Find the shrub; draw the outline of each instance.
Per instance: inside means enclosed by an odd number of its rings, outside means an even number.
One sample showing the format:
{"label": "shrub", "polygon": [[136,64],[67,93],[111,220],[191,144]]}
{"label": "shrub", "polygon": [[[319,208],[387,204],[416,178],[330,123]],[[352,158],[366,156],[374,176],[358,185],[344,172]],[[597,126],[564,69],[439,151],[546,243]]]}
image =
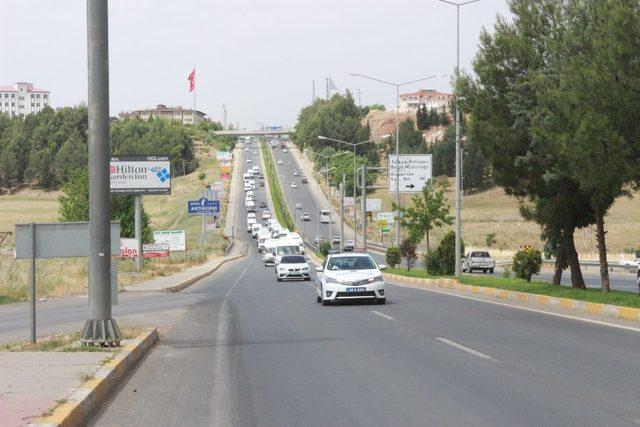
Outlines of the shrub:
{"label": "shrub", "polygon": [[386,251],[386,262],[389,267],[394,268],[401,263],[401,255],[400,250],[399,248],[395,246],[390,246]]}
{"label": "shrub", "polygon": [[494,233],[488,233],[485,237],[485,242],[487,247],[490,248],[495,244],[497,243],[496,236],[496,234]]}
{"label": "shrub", "polygon": [[202,181],[206,178],[206,174],[204,172],[200,172],[198,175],[198,179],[201,181]]}
{"label": "shrub", "polygon": [[[444,236],[436,250],[427,253],[424,258],[424,263],[427,269],[428,274],[435,275],[451,275],[455,273],[455,233],[451,231]],[[464,242],[461,242],[461,254],[464,254]]]}
{"label": "shrub", "polygon": [[401,244],[399,249],[401,255],[406,261],[407,265],[407,269],[410,270],[414,266],[416,261],[418,257],[417,252],[417,244],[411,239],[404,239]]}
{"label": "shrub", "polygon": [[505,266],[503,271],[502,273],[502,277],[506,278],[510,278],[511,276],[511,267],[509,266]]}
{"label": "shrub", "polygon": [[321,242],[319,246],[319,253],[324,257],[326,257],[331,249],[331,243],[327,242]]}
{"label": "shrub", "polygon": [[523,279],[530,283],[532,275],[539,273],[542,262],[542,253],[538,250],[528,248],[515,253],[513,260],[513,270],[515,273],[516,277]]}
{"label": "shrub", "polygon": [[428,274],[432,275],[436,275],[440,274],[440,265],[438,256],[436,251],[432,250],[424,254],[423,259],[424,264]]}

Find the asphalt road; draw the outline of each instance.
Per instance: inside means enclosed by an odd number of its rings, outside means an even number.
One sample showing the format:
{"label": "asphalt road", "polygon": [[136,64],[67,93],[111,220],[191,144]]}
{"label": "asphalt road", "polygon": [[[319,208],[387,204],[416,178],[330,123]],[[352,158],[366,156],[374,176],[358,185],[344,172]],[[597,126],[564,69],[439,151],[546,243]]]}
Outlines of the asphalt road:
{"label": "asphalt road", "polygon": [[592,426],[638,425],[640,421],[638,373],[640,369],[640,335],[636,332],[427,291],[388,285],[386,306],[354,304],[324,307],[315,302],[315,291],[309,282],[276,282],[272,268],[264,268],[253,244],[247,257],[192,286],[189,291],[203,297],[190,306],[92,422],[97,426],[149,425],[160,426],[337,426],[387,426],[464,425],[485,426],[541,425]]}

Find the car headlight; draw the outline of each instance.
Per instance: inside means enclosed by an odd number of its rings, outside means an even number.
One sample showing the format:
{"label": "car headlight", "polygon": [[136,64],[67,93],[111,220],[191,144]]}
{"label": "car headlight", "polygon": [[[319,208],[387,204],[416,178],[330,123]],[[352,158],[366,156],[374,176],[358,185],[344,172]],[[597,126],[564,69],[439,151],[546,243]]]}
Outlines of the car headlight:
{"label": "car headlight", "polygon": [[325,279],[328,284],[339,284],[341,283],[338,279],[330,277],[325,276]]}
{"label": "car headlight", "polygon": [[367,281],[370,283],[376,282],[380,282],[384,281],[383,276],[381,275],[374,277],[368,279]]}
{"label": "car headlight", "polygon": [[304,271],[308,271],[309,269],[309,267],[304,267],[300,270]]}

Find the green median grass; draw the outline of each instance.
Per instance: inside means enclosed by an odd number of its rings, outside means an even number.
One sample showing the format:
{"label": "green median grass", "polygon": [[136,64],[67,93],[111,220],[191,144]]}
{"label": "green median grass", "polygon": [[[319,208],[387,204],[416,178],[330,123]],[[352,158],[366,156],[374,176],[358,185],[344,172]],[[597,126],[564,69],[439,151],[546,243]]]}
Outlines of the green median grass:
{"label": "green median grass", "polygon": [[21,301],[23,300],[10,296],[4,295],[0,295],[0,305],[5,304],[9,304]]}
{"label": "green median grass", "polygon": [[[640,296],[632,292],[618,291],[613,290],[608,293],[602,293],[599,289],[591,288],[584,290],[563,286],[553,285],[546,282],[537,281],[527,282],[521,279],[515,278],[508,278],[492,276],[485,276],[464,274],[460,277],[459,282],[464,284],[483,287],[494,288],[512,291],[551,296],[552,297],[573,299],[582,301],[614,305],[636,308],[640,308]],[[416,269],[408,270],[401,268],[389,268],[385,272],[409,277],[435,279],[440,277],[428,275],[425,269]],[[454,278],[451,275],[444,278]]]}
{"label": "green median grass", "polygon": [[261,143],[262,154],[265,162],[265,169],[264,173],[267,177],[269,185],[269,190],[274,205],[273,210],[279,223],[290,230],[294,230],[295,226],[284,200],[280,183],[277,177],[277,174],[272,155],[265,143]]}

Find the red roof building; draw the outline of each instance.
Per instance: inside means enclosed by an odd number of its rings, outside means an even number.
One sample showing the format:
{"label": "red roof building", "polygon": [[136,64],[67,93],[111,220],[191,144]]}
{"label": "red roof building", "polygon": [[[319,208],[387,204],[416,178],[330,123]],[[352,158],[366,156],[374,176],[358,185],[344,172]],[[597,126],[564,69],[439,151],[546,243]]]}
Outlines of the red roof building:
{"label": "red roof building", "polygon": [[23,117],[29,114],[37,113],[50,104],[50,91],[34,87],[33,83],[25,82],[18,82],[13,85],[0,86],[0,114],[7,114],[11,116],[18,116]]}

